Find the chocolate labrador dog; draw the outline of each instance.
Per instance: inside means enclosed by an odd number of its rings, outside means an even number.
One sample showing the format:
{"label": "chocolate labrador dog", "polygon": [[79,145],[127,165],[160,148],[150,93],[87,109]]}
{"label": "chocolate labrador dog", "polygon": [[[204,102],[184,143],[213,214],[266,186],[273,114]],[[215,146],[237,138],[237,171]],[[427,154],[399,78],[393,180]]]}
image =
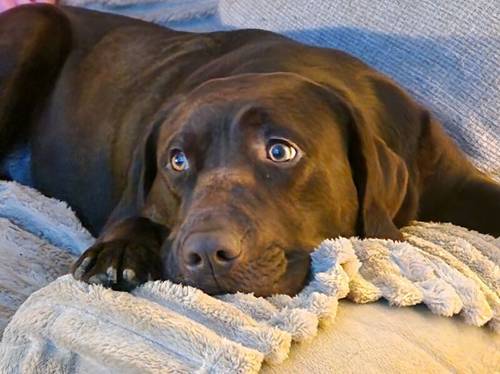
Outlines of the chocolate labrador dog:
{"label": "chocolate labrador dog", "polygon": [[241,291],[263,295],[298,292],[307,281],[310,251],[327,237],[354,236],[402,239],[398,228],[414,219],[450,222],[493,235],[500,235],[500,186],[472,166],[429,113],[389,79],[344,52],[307,46],[268,31],[244,30],[203,34],[179,32],[128,18],[84,10],[41,5],[17,8],[0,15],[0,159],[5,159],[15,147],[28,143],[31,154],[31,170],[34,186],[47,195],[67,201],[98,240],[76,263],[72,272],[77,279],[126,291],[150,279],[163,278],[192,285],[212,294]]}

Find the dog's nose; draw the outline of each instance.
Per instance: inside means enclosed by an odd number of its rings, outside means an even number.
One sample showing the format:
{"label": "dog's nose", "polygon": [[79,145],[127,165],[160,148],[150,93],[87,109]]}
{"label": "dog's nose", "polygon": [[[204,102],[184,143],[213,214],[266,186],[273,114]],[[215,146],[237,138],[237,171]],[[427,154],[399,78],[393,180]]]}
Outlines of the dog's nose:
{"label": "dog's nose", "polygon": [[230,269],[236,262],[240,256],[241,250],[238,241],[229,234],[201,233],[198,233],[189,235],[184,244],[182,250],[182,255],[185,265],[191,272],[198,273],[209,272],[212,270],[216,273],[221,273]]}

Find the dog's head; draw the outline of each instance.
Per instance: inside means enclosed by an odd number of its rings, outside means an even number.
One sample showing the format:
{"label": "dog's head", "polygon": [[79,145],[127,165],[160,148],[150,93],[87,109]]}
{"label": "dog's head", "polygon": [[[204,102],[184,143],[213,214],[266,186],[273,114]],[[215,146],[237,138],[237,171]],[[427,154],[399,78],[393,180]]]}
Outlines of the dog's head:
{"label": "dog's head", "polygon": [[399,159],[377,138],[371,135],[359,113],[339,95],[325,87],[295,74],[275,73],[271,74],[250,74],[208,81],[169,107],[164,117],[153,126],[136,154],[135,168],[140,171],[140,199],[144,205],[144,214],[169,228],[170,232],[163,249],[165,278],[195,286],[209,293],[250,292],[263,296],[277,293],[295,294],[305,285],[310,267],[309,254],[324,238],[355,235],[394,237],[400,235],[392,221],[401,203],[406,177],[406,170]]}

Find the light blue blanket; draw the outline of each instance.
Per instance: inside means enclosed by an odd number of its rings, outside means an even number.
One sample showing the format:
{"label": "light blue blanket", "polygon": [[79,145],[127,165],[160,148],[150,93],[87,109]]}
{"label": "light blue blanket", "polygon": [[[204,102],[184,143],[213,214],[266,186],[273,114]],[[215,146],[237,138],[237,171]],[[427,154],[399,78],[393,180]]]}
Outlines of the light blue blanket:
{"label": "light blue blanket", "polygon": [[418,1],[406,0],[170,0],[64,0],[69,3],[141,18],[182,30],[205,31],[236,28],[262,28],[282,33],[305,43],[341,49],[353,54],[394,79],[407,89],[443,122],[448,132],[480,168],[488,171],[500,180],[500,125],[498,119],[500,111],[500,3],[489,0],[424,0]]}

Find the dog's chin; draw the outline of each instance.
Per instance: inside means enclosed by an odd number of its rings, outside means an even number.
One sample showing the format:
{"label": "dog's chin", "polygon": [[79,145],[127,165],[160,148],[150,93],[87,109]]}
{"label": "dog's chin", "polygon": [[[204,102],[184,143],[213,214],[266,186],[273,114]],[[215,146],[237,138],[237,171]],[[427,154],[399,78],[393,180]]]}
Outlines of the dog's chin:
{"label": "dog's chin", "polygon": [[213,296],[230,293],[233,293],[226,289],[225,289],[216,283],[214,282],[204,282],[200,284],[200,282],[196,282],[188,279],[189,280],[183,280],[179,282],[180,284],[193,287],[199,289],[205,293]]}
{"label": "dog's chin", "polygon": [[283,250],[280,255],[275,257],[274,263],[267,263],[264,267],[261,261],[257,260],[239,267],[226,276],[220,277],[211,275],[207,275],[201,278],[193,278],[187,271],[183,272],[173,259],[167,262],[169,265],[164,271],[164,278],[176,283],[197,288],[210,295],[231,294],[239,292],[246,293],[252,293],[256,296],[261,297],[265,297],[277,294],[284,294],[293,296],[300,292],[308,282],[310,267],[310,258],[308,252],[297,252],[287,256]]}
{"label": "dog's chin", "polygon": [[309,281],[310,275],[310,256],[306,253],[301,253],[298,257],[288,258],[286,271],[277,279],[272,283],[272,287],[268,288],[264,287],[259,290],[254,290],[253,293],[257,296],[267,297],[277,294],[285,294],[293,297],[305,287]]}
{"label": "dog's chin", "polygon": [[[208,282],[205,280],[201,282],[181,277],[174,279],[168,279],[176,283],[193,287],[199,289],[205,293],[213,296],[225,294],[244,293],[250,293],[257,297],[266,297],[278,294],[285,294],[293,297],[302,290],[308,281],[307,276],[308,272],[303,272],[306,274],[296,274],[286,275],[278,279],[268,279],[268,284],[271,286],[259,287],[255,287],[251,285],[238,285],[240,286],[225,285],[226,282]],[[229,281],[228,283],[233,283]]]}

